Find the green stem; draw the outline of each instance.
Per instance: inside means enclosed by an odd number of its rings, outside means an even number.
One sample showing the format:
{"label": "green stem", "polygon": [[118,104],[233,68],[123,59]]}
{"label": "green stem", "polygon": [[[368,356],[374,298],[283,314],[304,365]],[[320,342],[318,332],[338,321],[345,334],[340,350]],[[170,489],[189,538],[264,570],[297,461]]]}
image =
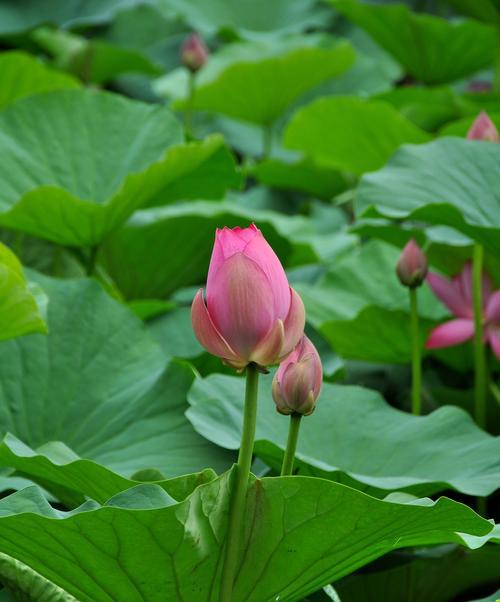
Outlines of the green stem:
{"label": "green stem", "polygon": [[493,87],[494,92],[500,93],[500,16],[497,20],[496,33],[496,47],[494,68]]}
{"label": "green stem", "polygon": [[412,364],[412,413],[415,415],[421,415],[421,366],[420,347],[419,324],[417,292],[417,288],[410,288],[409,291],[410,296],[411,330]]}
{"label": "green stem", "polygon": [[262,159],[266,159],[270,157],[272,152],[273,134],[273,129],[272,124],[264,124],[263,127],[263,140]]}
{"label": "green stem", "polygon": [[296,449],[300,427],[302,415],[294,412],[290,417],[290,421],[286,448],[281,471],[281,476],[285,476],[292,475]]}
{"label": "green stem", "polygon": [[233,585],[239,554],[240,545],[243,529],[243,520],[252,458],[256,424],[257,410],[258,380],[259,373],[255,364],[248,364],[246,371],[246,386],[244,416],[242,437],[234,481],[226,543],[224,563],[221,580],[220,602],[231,602]]}
{"label": "green stem", "polygon": [[193,138],[193,109],[195,89],[195,75],[193,72],[189,72],[188,81],[188,93],[186,107],[184,114],[184,121],[185,127],[186,137]]}
{"label": "green stem", "polygon": [[475,243],[473,253],[472,286],[474,314],[474,354],[475,376],[475,416],[476,422],[481,428],[485,428],[486,416],[486,371],[485,350],[483,330],[483,309],[482,286],[483,248],[481,244]]}

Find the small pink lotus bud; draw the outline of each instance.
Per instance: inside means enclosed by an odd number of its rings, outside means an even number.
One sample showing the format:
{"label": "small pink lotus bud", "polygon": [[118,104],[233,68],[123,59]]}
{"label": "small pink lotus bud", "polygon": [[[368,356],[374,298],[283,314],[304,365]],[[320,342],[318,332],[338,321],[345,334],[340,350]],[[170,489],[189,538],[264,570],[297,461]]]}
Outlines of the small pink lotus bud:
{"label": "small pink lotus bud", "polygon": [[207,61],[209,52],[205,44],[199,35],[195,34],[191,34],[185,41],[182,46],[181,53],[181,58],[183,65],[191,71],[194,72],[198,71]]}
{"label": "small pink lotus bud", "polygon": [[498,130],[493,122],[486,112],[481,111],[474,121],[467,134],[467,139],[472,140],[479,140],[495,142],[499,142],[500,140]]}
{"label": "small pink lotus bud", "polygon": [[272,394],[279,413],[287,415],[295,413],[303,415],[309,415],[314,411],[316,402],[320,393],[322,382],[322,365],[318,352],[310,340],[304,335],[294,350],[286,359],[282,361],[274,377],[272,387]]}
{"label": "small pink lotus bud", "polygon": [[403,249],[396,267],[396,273],[401,283],[405,286],[412,288],[419,287],[423,282],[427,274],[428,266],[427,257],[417,243],[412,238]]}
{"label": "small pink lotus bud", "polygon": [[240,370],[250,363],[265,367],[278,362],[292,351],[302,336],[305,323],[305,310],[299,295],[290,287],[280,261],[257,227],[253,224],[248,228],[218,229],[209,268],[206,290],[206,304],[201,289],[197,292],[192,305],[192,323],[194,332],[201,345],[211,353],[221,358],[226,363]]}

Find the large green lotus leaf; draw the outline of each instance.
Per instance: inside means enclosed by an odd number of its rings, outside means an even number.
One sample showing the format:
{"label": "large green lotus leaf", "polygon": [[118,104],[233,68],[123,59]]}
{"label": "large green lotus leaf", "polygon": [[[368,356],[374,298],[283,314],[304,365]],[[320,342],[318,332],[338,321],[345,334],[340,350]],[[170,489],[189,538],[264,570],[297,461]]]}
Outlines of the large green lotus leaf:
{"label": "large green lotus leaf", "polygon": [[46,333],[47,329],[43,315],[45,307],[46,297],[40,289],[26,281],[21,264],[15,255],[4,245],[0,243],[0,341],[32,333]]}
{"label": "large green lotus leaf", "polygon": [[[314,414],[303,420],[298,445],[297,456],[301,470],[336,480],[346,475],[359,487],[368,486],[385,491],[412,488],[422,496],[448,487],[472,495],[488,495],[500,487],[500,437],[493,437],[481,431],[463,410],[448,405],[426,416],[419,417],[391,408],[376,391],[355,386],[325,384]],[[240,378],[223,375],[212,375],[207,378],[196,380],[189,394],[190,408],[186,414],[196,430],[206,438],[227,449],[239,448],[243,407],[244,381]],[[285,448],[289,420],[277,413],[271,397],[270,377],[262,377],[260,385],[260,397],[255,452],[270,465],[279,469]]]}
{"label": "large green lotus leaf", "polygon": [[194,0],[168,0],[159,1],[160,8],[165,3],[169,10],[173,9],[181,16],[196,30],[208,35],[213,35],[219,32],[230,33],[246,38],[255,38],[290,33],[299,33],[312,27],[323,26],[328,16],[327,11],[312,0],[275,0],[271,3],[264,0],[205,0],[201,2]]}
{"label": "large green lotus leaf", "polygon": [[201,186],[209,197],[220,196],[227,187],[239,182],[232,157],[218,135],[204,141],[182,145],[182,128],[167,108],[144,104],[107,93],[78,90],[44,94],[19,101],[0,114],[0,149],[4,149],[5,155],[0,165],[0,176],[4,184],[0,193],[0,224],[66,245],[91,245],[99,243],[105,235],[118,226],[139,206],[197,196]]}
{"label": "large green lotus leaf", "polygon": [[335,589],[343,602],[381,602],[400,602],[410,597],[415,602],[446,602],[457,599],[457,596],[462,595],[461,599],[466,599],[463,595],[474,588],[493,586],[500,582],[500,546],[491,543],[477,550],[466,550],[454,545],[448,545],[419,549],[412,553],[406,550],[389,555],[375,562],[364,570],[335,583]]}
{"label": "large green lotus leaf", "polygon": [[461,13],[489,24],[495,23],[499,16],[498,10],[500,10],[500,6],[497,0],[476,0],[473,2],[466,0],[445,0]]}
{"label": "large green lotus leaf", "polygon": [[46,0],[42,3],[38,0],[3,0],[0,6],[0,36],[19,34],[32,29],[39,25],[48,24],[61,25],[65,27],[74,27],[78,26],[104,24],[110,21],[117,12],[142,2],[142,0],[87,0],[83,3],[79,0]]}
{"label": "large green lotus leaf", "polygon": [[70,76],[51,69],[32,56],[22,52],[12,51],[1,53],[0,58],[0,110],[15,101],[38,93],[79,87],[79,83]]}
{"label": "large green lotus leaf", "polygon": [[[193,109],[225,114],[233,118],[269,126],[299,97],[322,82],[338,75],[351,66],[355,57],[352,47],[345,41],[338,41],[323,35],[291,37],[291,39],[241,43],[227,46],[210,60],[206,67],[197,75],[192,105]],[[179,101],[173,105],[180,108],[186,108],[186,101]]]}
{"label": "large green lotus leaf", "polygon": [[197,471],[209,466],[222,471],[233,459],[196,434],[183,414],[187,407],[186,394],[194,377],[189,366],[177,363],[167,364],[166,356],[146,331],[140,321],[126,307],[109,297],[96,282],[89,280],[57,280],[30,273],[48,295],[48,336],[30,335],[13,342],[7,341],[0,345],[0,378],[3,384],[0,394],[0,431],[11,433],[34,449],[52,441],[61,441],[81,457],[93,460],[128,477],[139,469],[156,468],[169,477]]}
{"label": "large green lotus leaf", "polygon": [[64,244],[95,245],[104,235],[123,221],[134,210],[162,188],[165,177],[172,177],[161,168],[167,148],[182,141],[182,128],[167,109],[143,104],[108,93],[78,90],[44,94],[19,101],[0,114],[0,144],[4,157],[0,165],[0,174],[3,184],[0,194],[0,224]]}
{"label": "large green lotus leaf", "polygon": [[294,116],[288,125],[284,135],[285,146],[298,150],[327,165],[357,174],[374,170],[382,166],[399,146],[405,143],[422,143],[429,140],[429,135],[402,116],[390,105],[384,102],[366,100],[354,97],[334,97],[319,99],[299,110]]}
{"label": "large green lotus leaf", "polygon": [[[298,283],[296,287],[305,302],[308,322],[318,330],[341,356],[352,359],[392,363],[407,363],[411,357],[409,330],[409,291],[401,285],[396,275],[395,268],[400,253],[398,249],[380,241],[370,241],[336,262],[313,287]],[[423,344],[427,328],[447,315],[446,311],[425,284],[419,291],[419,313],[421,320],[421,335]]]}
{"label": "large green lotus leaf", "polygon": [[[285,265],[294,253],[300,252],[304,261],[317,262],[318,256],[311,246],[310,236],[312,228],[307,219],[280,215],[274,212],[252,210],[230,203],[193,202],[185,204],[139,211],[120,229],[107,238],[100,254],[100,260],[126,298],[160,298],[169,295],[180,287],[203,283],[206,278],[216,227],[248,226],[254,220]],[[293,248],[289,241],[297,237]],[[150,253],[153,247],[156,253]]]}
{"label": "large green lotus leaf", "polygon": [[356,211],[358,216],[391,218],[396,220],[411,219],[437,225],[447,225],[482,243],[494,253],[500,254],[500,179],[498,175],[500,167],[500,145],[484,142],[463,140],[456,138],[443,138],[420,146],[408,145],[398,151],[384,168],[363,177],[356,192]]}
{"label": "large green lotus leaf", "polygon": [[500,601],[500,589],[495,592],[492,595],[485,598],[481,598],[480,600],[474,600],[470,602],[498,602],[499,599]]}
{"label": "large green lotus leaf", "polygon": [[[88,497],[102,504],[113,496],[141,484],[137,477],[141,473],[135,473],[131,478],[127,478],[93,461],[81,458],[61,442],[53,442],[43,445],[36,452],[11,434],[7,434],[0,444],[0,466],[15,469],[16,473],[37,482],[68,506],[75,506],[82,503]],[[156,476],[152,479],[175,499],[179,501],[186,498],[197,486],[213,479],[216,475],[212,470],[206,469],[201,472],[176,477],[166,480],[159,480]]]}
{"label": "large green lotus leaf", "polygon": [[483,24],[473,20],[453,22],[427,14],[415,14],[404,4],[382,5],[375,5],[353,0],[332,0],[333,5],[349,19],[367,31],[380,46],[390,53],[416,81],[428,84],[437,84],[455,81],[493,64],[495,49],[495,30],[493,26]]}
{"label": "large green lotus leaf", "polygon": [[[162,490],[152,485],[138,487],[110,501],[103,507],[86,504],[78,511],[66,514],[53,510],[35,488],[28,488],[0,501],[0,552],[22,563],[82,602],[161,602],[215,602],[218,598],[222,551],[227,525],[230,472],[198,488],[183,502],[172,505]],[[304,477],[286,477],[252,481],[247,498],[247,525],[232,598],[232,602],[292,602],[349,573],[387,552],[402,547],[453,542],[466,545],[491,531],[492,525],[462,504],[443,498],[429,505],[400,504],[376,499],[337,483]]]}

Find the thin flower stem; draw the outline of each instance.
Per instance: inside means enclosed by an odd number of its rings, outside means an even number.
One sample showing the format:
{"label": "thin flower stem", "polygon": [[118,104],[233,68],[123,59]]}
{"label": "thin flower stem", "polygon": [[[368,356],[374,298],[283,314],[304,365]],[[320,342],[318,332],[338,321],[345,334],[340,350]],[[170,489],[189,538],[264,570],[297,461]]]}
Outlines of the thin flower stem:
{"label": "thin flower stem", "polygon": [[494,68],[493,87],[493,92],[500,92],[500,16],[497,20],[496,33],[496,47]]}
{"label": "thin flower stem", "polygon": [[411,341],[412,353],[412,413],[415,415],[421,415],[421,361],[420,346],[419,323],[418,309],[417,292],[416,288],[409,288],[410,302]]}
{"label": "thin flower stem", "polygon": [[233,586],[243,531],[243,519],[245,511],[246,499],[252,458],[256,424],[258,387],[258,381],[259,373],[255,365],[249,364],[246,370],[246,387],[243,429],[241,442],[234,480],[225,551],[224,565],[222,571],[220,595],[220,602],[231,602]]}
{"label": "thin flower stem", "polygon": [[188,91],[186,107],[184,114],[184,121],[186,137],[189,138],[193,138],[193,109],[195,89],[195,74],[189,71],[188,80]]}
{"label": "thin flower stem", "polygon": [[290,421],[288,435],[287,444],[283,461],[281,473],[281,476],[287,476],[292,475],[295,456],[301,421],[302,415],[294,412],[290,417]]}
{"label": "thin flower stem", "polygon": [[262,129],[263,139],[262,158],[266,159],[270,157],[272,153],[273,139],[273,124],[264,124]]}
{"label": "thin flower stem", "polygon": [[486,367],[485,350],[483,328],[483,309],[482,286],[483,248],[481,244],[476,243],[474,246],[473,256],[472,285],[474,313],[474,354],[475,376],[475,419],[479,427],[484,428],[486,420]]}

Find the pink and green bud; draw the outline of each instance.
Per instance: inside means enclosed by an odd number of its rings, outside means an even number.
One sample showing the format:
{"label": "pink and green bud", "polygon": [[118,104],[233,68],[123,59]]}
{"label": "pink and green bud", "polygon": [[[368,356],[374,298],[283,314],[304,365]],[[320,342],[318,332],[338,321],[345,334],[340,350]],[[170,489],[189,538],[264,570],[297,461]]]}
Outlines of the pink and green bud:
{"label": "pink and green bud", "polygon": [[310,340],[304,335],[294,350],[280,365],[273,380],[272,393],[278,412],[287,415],[294,414],[309,415],[313,412],[321,390],[322,380],[322,365],[318,352]]}
{"label": "pink and green bud", "polygon": [[207,61],[209,53],[208,49],[200,36],[196,34],[191,34],[185,41],[182,46],[181,55],[182,64],[192,72],[197,72]]}
{"label": "pink and green bud", "polygon": [[401,284],[410,288],[414,288],[418,287],[422,284],[426,277],[428,269],[428,262],[425,254],[416,242],[412,238],[403,249],[396,267],[396,272]]}
{"label": "pink and green bud", "polygon": [[496,142],[500,141],[499,133],[495,125],[486,112],[481,111],[474,121],[467,134],[467,139],[472,140],[478,140]]}
{"label": "pink and green bud", "polygon": [[239,370],[252,363],[265,367],[279,362],[293,350],[302,336],[305,323],[305,310],[299,295],[290,287],[283,268],[278,258],[255,224],[248,228],[218,229],[210,263],[206,288],[206,302],[201,288],[197,293],[192,304],[192,326],[197,339],[206,350],[219,357],[227,364]]}

